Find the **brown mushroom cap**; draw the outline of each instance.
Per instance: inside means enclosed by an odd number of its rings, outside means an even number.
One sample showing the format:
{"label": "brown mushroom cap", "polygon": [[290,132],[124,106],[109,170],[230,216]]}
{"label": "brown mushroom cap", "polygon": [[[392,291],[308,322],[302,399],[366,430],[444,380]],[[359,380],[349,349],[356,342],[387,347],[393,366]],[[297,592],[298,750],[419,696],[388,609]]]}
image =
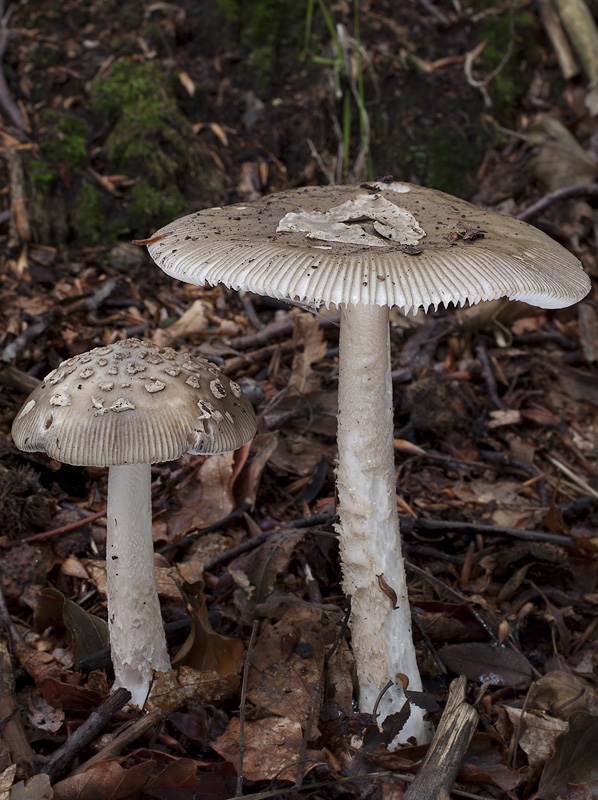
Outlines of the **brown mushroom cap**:
{"label": "brown mushroom cap", "polygon": [[160,462],[177,459],[185,453],[220,453],[236,449],[255,436],[256,424],[253,409],[238,386],[208,361],[137,339],[126,339],[68,359],[48,375],[29,397],[15,419],[12,430],[13,441],[20,450],[41,451],[64,463],[88,466],[109,466]]}
{"label": "brown mushroom cap", "polygon": [[148,242],[149,254],[166,273],[185,282],[197,284],[221,282],[230,287],[308,303],[386,305],[412,310],[422,306],[471,303],[507,296],[547,308],[570,306],[587,294],[591,285],[578,260],[568,251],[530,224],[481,208],[438,191],[400,182],[379,182],[357,186],[310,187],[278,193],[254,202],[209,209],[181,218],[159,230]]}

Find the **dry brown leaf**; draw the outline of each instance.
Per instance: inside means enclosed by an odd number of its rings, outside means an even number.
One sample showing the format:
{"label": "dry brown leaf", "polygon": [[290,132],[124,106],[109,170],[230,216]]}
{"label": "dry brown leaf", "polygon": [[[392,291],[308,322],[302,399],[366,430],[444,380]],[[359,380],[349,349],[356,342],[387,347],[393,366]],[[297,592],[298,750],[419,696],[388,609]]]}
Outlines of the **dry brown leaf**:
{"label": "dry brown leaf", "polygon": [[240,678],[236,673],[223,676],[214,671],[200,671],[184,666],[165,673],[161,673],[153,685],[144,709],[150,711],[158,707],[164,711],[175,710],[192,701],[202,704],[219,702],[232,696],[240,683]]}
{"label": "dry brown leaf", "polygon": [[17,769],[17,765],[9,765],[0,775],[0,800],[8,800],[10,790],[13,784]]}
{"label": "dry brown leaf", "polygon": [[598,715],[598,690],[576,675],[559,670],[554,670],[536,681],[531,687],[528,702],[529,706],[566,720],[576,711],[585,711]]}
{"label": "dry brown leaf", "polygon": [[171,345],[175,339],[201,333],[207,329],[210,323],[208,315],[209,307],[203,300],[196,299],[177,321],[168,327],[163,329],[157,329],[152,336],[152,341],[159,346],[164,346]]}
{"label": "dry brown leaf", "polygon": [[236,506],[231,486],[234,464],[234,452],[207,457],[189,476],[179,488],[176,498],[181,507],[167,519],[169,540],[173,541],[185,535],[192,529],[205,527],[230,514]]}
{"label": "dry brown leaf", "polygon": [[[296,782],[299,769],[303,776],[316,767],[324,763],[319,752],[308,750],[302,758],[303,733],[300,723],[287,718],[270,717],[256,722],[245,721],[243,744],[243,775],[250,780],[285,780]],[[239,720],[233,717],[222,735],[210,746],[226,759],[234,763],[237,762],[239,749]]]}
{"label": "dry brown leaf", "polygon": [[568,723],[550,716],[538,711],[504,707],[514,729],[519,730],[518,742],[522,750],[526,753],[530,767],[535,768],[545,763],[553,755],[555,738],[568,729]]}
{"label": "dry brown leaf", "polygon": [[124,770],[116,761],[106,761],[98,764],[83,773],[70,776],[54,785],[54,800],[123,800],[140,793],[152,772],[155,764],[151,760]]}
{"label": "dry brown leaf", "polygon": [[[158,589],[158,594],[163,598],[180,599],[180,593],[174,578],[180,579],[180,576],[175,566],[169,567],[156,567],[156,577]],[[89,560],[85,565],[90,579],[103,599],[106,599],[106,562],[98,560]]]}
{"label": "dry brown leaf", "polygon": [[276,625],[266,624],[251,654],[251,665],[248,678],[247,697],[255,705],[267,711],[305,724],[314,715],[314,705],[320,692],[324,665],[324,643],[322,633],[322,613],[309,606],[298,609],[291,608]]}
{"label": "dry brown leaf", "polygon": [[[312,369],[312,364],[319,362],[323,357],[327,348],[322,330],[316,317],[309,313],[295,310],[294,315],[294,328],[293,339],[295,347],[295,352],[289,386],[295,389],[301,394],[320,390],[321,381],[320,376]],[[303,351],[297,350],[302,343]]]}

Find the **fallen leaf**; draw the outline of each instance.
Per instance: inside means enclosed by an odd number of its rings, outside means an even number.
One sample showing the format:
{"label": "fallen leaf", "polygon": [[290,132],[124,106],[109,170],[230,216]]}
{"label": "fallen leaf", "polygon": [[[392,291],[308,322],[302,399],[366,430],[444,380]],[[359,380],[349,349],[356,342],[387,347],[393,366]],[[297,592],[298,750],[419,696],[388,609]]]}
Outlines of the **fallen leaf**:
{"label": "fallen leaf", "polygon": [[[292,387],[302,394],[319,390],[321,382],[320,376],[313,369],[312,364],[320,362],[326,351],[327,347],[322,329],[317,318],[312,314],[295,310],[294,315],[294,326],[293,339],[295,350],[292,367],[292,372],[289,382],[289,387]],[[303,350],[298,349],[302,344]]]}
{"label": "fallen leaf", "polygon": [[192,304],[182,315],[182,316],[171,325],[166,328],[158,328],[154,333],[152,337],[152,341],[159,346],[170,346],[175,339],[201,333],[209,327],[210,322],[207,313],[209,309],[208,304],[201,300],[197,299]]}
{"label": "fallen leaf", "polygon": [[438,653],[442,661],[449,669],[457,674],[464,674],[468,679],[481,683],[489,682],[493,685],[504,686],[512,686],[516,688],[527,688],[531,682],[532,671],[530,662],[521,654],[516,651],[502,647],[485,643],[450,644],[439,649]]}
{"label": "fallen leaf", "polygon": [[[50,782],[50,778],[45,774],[41,773],[32,777],[26,781],[22,781],[13,785],[8,796],[9,800],[52,800],[56,797]],[[0,800],[4,797],[1,792],[0,794]]]}
{"label": "fallen leaf", "polygon": [[530,767],[535,768],[544,764],[552,755],[554,751],[554,742],[559,735],[568,729],[568,723],[550,716],[538,711],[527,710],[505,707],[506,712],[515,730],[519,730],[518,743],[522,750],[526,753]]}
{"label": "fallen leaf", "polygon": [[82,773],[70,776],[54,785],[54,800],[124,800],[138,795],[142,790],[153,770],[155,764],[151,761],[125,769],[115,761],[103,761]]}
{"label": "fallen leaf", "polygon": [[596,741],[598,737],[598,717],[582,712],[577,712],[571,715],[569,722],[569,730],[556,739],[554,754],[545,766],[540,779],[539,789],[533,800],[556,800],[559,795],[567,796],[569,784],[587,784],[592,800],[598,799],[598,760],[596,756]]}
{"label": "fallen leaf", "polygon": [[205,596],[203,592],[204,585],[202,581],[192,584],[186,583],[182,585],[181,592],[191,614],[192,626],[190,634],[171,662],[173,667],[185,665],[199,671],[216,672],[220,677],[240,672],[243,664],[243,643],[238,639],[221,635],[214,631],[209,620]]}
{"label": "fallen leaf", "polygon": [[[324,643],[322,633],[322,614],[310,606],[299,609],[290,609],[276,625],[266,624],[250,656],[250,667],[247,686],[247,697],[253,704],[269,713],[289,718],[304,725],[314,714],[314,705],[320,692],[324,663]],[[283,650],[285,637],[290,637],[293,646],[287,656]]]}
{"label": "fallen leaf", "polygon": [[13,785],[14,779],[16,775],[17,767],[15,764],[9,766],[0,773],[0,800],[8,800],[10,790]]}
{"label": "fallen leaf", "polygon": [[208,457],[193,470],[188,477],[178,488],[176,499],[180,508],[168,517],[168,536],[170,541],[174,541],[188,533],[192,529],[205,527],[230,514],[236,506],[232,491],[231,482],[234,464],[234,453],[225,453]]}
{"label": "fallen leaf", "polygon": [[78,661],[108,646],[108,630],[107,623],[99,617],[89,613],[54,588],[48,587],[39,592],[37,605],[34,614],[34,629],[40,633],[49,627],[55,625],[67,629],[70,634],[74,660]]}
{"label": "fallen leaf", "polygon": [[559,670],[554,670],[535,681],[530,690],[528,704],[533,708],[546,711],[551,714],[567,721],[575,711],[586,711],[594,715],[598,714],[598,691],[577,675]]}
{"label": "fallen leaf", "polygon": [[214,703],[229,698],[240,684],[240,677],[236,674],[230,674],[223,676],[214,671],[199,671],[185,666],[163,673],[158,673],[159,676],[153,685],[144,708],[149,711],[159,708],[165,711],[175,710],[192,701],[201,704]]}
{"label": "fallen leaf", "polygon": [[[269,717],[261,720],[245,722],[243,738],[243,776],[252,781],[268,780],[285,780],[295,782],[299,772],[302,776],[323,763],[320,752],[308,750],[303,754],[303,735],[300,723],[289,718]],[[238,758],[240,725],[238,718],[232,718],[224,733],[210,746],[226,760],[236,763]]]}

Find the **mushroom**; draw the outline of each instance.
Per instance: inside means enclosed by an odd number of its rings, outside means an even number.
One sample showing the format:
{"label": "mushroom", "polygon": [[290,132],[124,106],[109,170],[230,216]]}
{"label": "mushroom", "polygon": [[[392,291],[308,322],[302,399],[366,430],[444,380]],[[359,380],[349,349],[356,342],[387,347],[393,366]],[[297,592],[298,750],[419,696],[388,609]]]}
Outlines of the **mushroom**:
{"label": "mushroom", "polygon": [[[339,527],[344,589],[351,597],[351,633],[358,676],[360,710],[371,712],[384,685],[393,682],[378,705],[381,720],[400,708],[404,695],[399,675],[407,676],[410,690],[422,689],[412,640],[405,574],[401,556],[394,467],[392,386],[390,376],[389,307],[397,306],[406,311],[451,303],[460,305],[507,296],[548,308],[565,307],[581,299],[591,286],[578,259],[539,230],[517,220],[478,207],[441,192],[401,182],[379,181],[358,186],[308,187],[267,196],[258,202],[204,210],[176,220],[146,240],[151,257],[166,274],[193,284],[222,282],[229,287],[310,304],[337,304],[341,309],[338,401],[338,458],[337,475]],[[414,708],[402,736],[426,737],[427,731],[420,709]]]}
{"label": "mushroom", "polygon": [[132,703],[142,708],[148,693],[153,670],[164,672],[170,668],[157,591],[152,532],[150,464],[177,459],[184,453],[220,453],[234,450],[252,438],[256,428],[254,411],[238,386],[208,361],[137,339],[127,339],[69,358],[52,371],[28,398],[14,420],[11,434],[18,449],[31,452],[42,451],[59,461],[73,465],[109,467],[108,485],[106,554],[108,621],[115,680],[113,688],[125,687],[132,693]]}

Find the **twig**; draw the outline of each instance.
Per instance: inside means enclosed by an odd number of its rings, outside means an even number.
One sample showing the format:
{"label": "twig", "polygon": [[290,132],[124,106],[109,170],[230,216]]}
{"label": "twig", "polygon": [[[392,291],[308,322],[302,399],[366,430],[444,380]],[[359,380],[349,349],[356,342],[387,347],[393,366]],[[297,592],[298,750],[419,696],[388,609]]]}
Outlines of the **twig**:
{"label": "twig", "polygon": [[543,24],[549,37],[557,58],[563,77],[567,80],[571,79],[579,73],[579,69],[576,62],[563,29],[561,25],[559,17],[550,0],[536,0],[539,9]]}
{"label": "twig", "polygon": [[594,197],[598,196],[598,183],[590,183],[592,184],[576,185],[562,187],[548,194],[527,208],[515,215],[518,220],[527,221],[537,216],[552,204],[560,200],[583,196]]}
{"label": "twig", "polygon": [[481,338],[476,345],[475,352],[476,356],[480,362],[482,367],[482,375],[485,381],[489,397],[495,407],[501,410],[505,408],[504,404],[500,399],[498,395],[496,380],[490,361],[486,347]]}
{"label": "twig", "polygon": [[36,317],[31,317],[31,321],[27,328],[9,344],[5,347],[0,355],[0,360],[9,363],[15,360],[26,346],[44,333],[50,322],[50,317]]}
{"label": "twig", "polygon": [[288,529],[310,527],[324,524],[334,519],[333,515],[325,514],[319,514],[289,523],[273,529],[261,533],[244,542],[221,553],[213,558],[205,564],[204,569],[210,571],[219,566],[232,560],[238,556],[259,546],[271,536]]}
{"label": "twig", "polygon": [[[322,788],[329,788],[350,783],[357,783],[367,781],[372,782],[378,779],[391,778],[412,783],[416,778],[408,773],[400,773],[387,770],[363,775],[344,776],[331,780],[318,782],[304,785],[298,791],[295,786],[265,791],[243,796],[243,800],[269,800],[291,794],[295,794],[299,791],[306,792]],[[450,794],[470,800],[492,800],[492,798],[484,795],[477,794],[455,789]],[[236,800],[236,798],[230,798],[227,800]]]}
{"label": "twig", "polygon": [[420,769],[411,785],[403,796],[405,800],[424,800],[448,798],[454,783],[462,760],[466,752],[478,721],[478,713],[472,706],[465,702],[466,682],[465,676],[461,676],[451,682],[448,700],[437,730]]}
{"label": "twig", "polygon": [[[289,336],[293,333],[295,323],[293,318],[284,322],[270,325],[255,333],[248,334],[230,339],[228,345],[232,348],[238,350],[243,350],[261,347],[275,338],[281,338]],[[340,314],[335,314],[324,316],[317,314],[319,326],[325,329],[333,328],[338,326],[340,319]]]}
{"label": "twig", "polygon": [[136,720],[126,725],[122,731],[108,744],[92,757],[83,763],[70,774],[75,775],[86,772],[89,768],[100,762],[109,760],[119,755],[122,750],[137,739],[143,735],[149,730],[162,722],[166,716],[165,712],[160,709],[155,709]]}
{"label": "twig", "polygon": [[250,658],[257,634],[258,620],[254,620],[252,631],[244,663],[240,703],[239,728],[239,738],[237,766],[236,797],[243,797],[243,771],[244,749],[244,741],[246,710],[247,690],[248,677],[251,664]]}
{"label": "twig", "polygon": [[12,761],[17,764],[33,764],[35,760],[35,755],[31,747],[25,731],[16,698],[12,664],[10,655],[4,643],[0,641],[0,719],[2,723],[0,733],[6,745]]}
{"label": "twig", "polygon": [[560,461],[551,456],[547,456],[548,460],[556,467],[560,470],[572,481],[587,494],[591,496],[595,499],[598,499],[598,492],[594,489],[585,481]]}
{"label": "twig", "polygon": [[[4,110],[14,125],[21,131],[25,130],[25,124],[20,110],[13,99],[6,83],[2,69],[0,67],[0,105]],[[6,18],[3,18],[0,25],[0,64],[3,58],[9,38],[6,28]]]}
{"label": "twig", "polygon": [[7,246],[9,249],[30,241],[31,233],[26,208],[23,167],[20,153],[12,147],[1,147],[0,152],[6,161],[9,175],[11,206],[10,212],[9,235]]}
{"label": "twig", "polygon": [[9,544],[15,546],[23,542],[29,543],[34,542],[44,541],[60,534],[69,532],[106,516],[106,506],[98,511],[92,514],[74,522],[66,524],[60,527],[25,538]]}
{"label": "twig", "polygon": [[513,0],[509,10],[509,39],[506,51],[498,65],[487,75],[483,79],[479,80],[473,77],[473,65],[475,60],[481,53],[488,42],[485,41],[479,44],[471,51],[465,54],[464,70],[465,76],[469,85],[480,90],[484,99],[485,106],[490,109],[492,103],[487,87],[492,80],[498,76],[509,60],[512,54],[514,48],[515,32],[515,0]]}
{"label": "twig", "polygon": [[1,584],[0,586],[0,622],[6,633],[11,649],[14,647],[17,642],[20,642],[20,636],[16,627],[13,622],[7,607]]}
{"label": "twig", "polygon": [[457,521],[430,520],[421,518],[415,520],[409,515],[400,514],[400,522],[403,533],[409,533],[414,529],[462,533],[471,535],[479,533],[487,535],[504,536],[530,541],[545,542],[565,547],[575,548],[575,538],[570,536],[564,536],[541,532],[524,530],[502,526],[497,526]]}
{"label": "twig", "polygon": [[219,530],[240,517],[250,509],[250,505],[245,503],[224,517],[205,527],[199,529],[193,534],[182,537],[176,541],[159,549],[157,552],[163,555],[188,545],[208,533]]}
{"label": "twig", "polygon": [[238,294],[250,324],[258,331],[264,329],[265,325],[261,320],[256,311],[250,296],[247,292],[239,289]]}
{"label": "twig", "polygon": [[126,688],[119,688],[105,699],[89,716],[85,721],[68,739],[64,744],[55,751],[51,759],[41,771],[48,775],[52,783],[56,782],[64,773],[69,765],[81,751],[99,735],[109,721],[131,698],[131,694]]}
{"label": "twig", "polygon": [[446,17],[444,13],[439,10],[430,0],[420,0],[421,5],[444,26],[450,25],[450,20]]}

